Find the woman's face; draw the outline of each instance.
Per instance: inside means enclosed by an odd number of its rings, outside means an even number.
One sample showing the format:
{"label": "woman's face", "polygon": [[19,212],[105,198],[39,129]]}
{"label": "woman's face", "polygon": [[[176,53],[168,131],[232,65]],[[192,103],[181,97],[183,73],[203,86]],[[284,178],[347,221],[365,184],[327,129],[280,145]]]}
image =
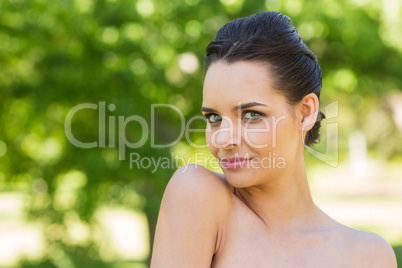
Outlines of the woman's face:
{"label": "woman's face", "polygon": [[298,148],[303,146],[298,114],[295,112],[292,117],[291,110],[296,111],[294,107],[287,104],[285,97],[279,94],[273,90],[273,79],[270,75],[267,67],[255,62],[237,62],[229,64],[219,61],[212,64],[207,71],[204,82],[202,112],[207,119],[206,136],[206,141],[209,149],[219,163],[229,183],[234,187],[241,188],[260,184],[267,182],[267,178],[274,178],[287,169],[296,160]]}

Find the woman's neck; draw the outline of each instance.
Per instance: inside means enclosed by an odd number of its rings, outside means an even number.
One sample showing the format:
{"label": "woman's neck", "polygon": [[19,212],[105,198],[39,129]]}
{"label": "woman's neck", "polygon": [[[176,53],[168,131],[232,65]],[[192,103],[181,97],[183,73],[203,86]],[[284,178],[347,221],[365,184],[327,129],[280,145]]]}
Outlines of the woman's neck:
{"label": "woman's neck", "polygon": [[279,177],[274,180],[270,180],[267,184],[263,185],[255,186],[244,188],[235,189],[235,195],[245,203],[263,222],[267,227],[285,231],[300,231],[314,228],[315,223],[314,219],[318,219],[321,214],[322,217],[321,211],[317,208],[312,199],[309,187],[303,158],[295,165],[289,168]]}

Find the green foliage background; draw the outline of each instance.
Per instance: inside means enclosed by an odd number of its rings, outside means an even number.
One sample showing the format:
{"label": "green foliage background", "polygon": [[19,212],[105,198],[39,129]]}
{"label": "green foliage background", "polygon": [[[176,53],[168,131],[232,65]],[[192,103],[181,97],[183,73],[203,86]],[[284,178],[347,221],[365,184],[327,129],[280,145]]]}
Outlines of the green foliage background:
{"label": "green foliage background", "polygon": [[[129,168],[129,154],[135,152],[145,157],[170,157],[170,148],[152,148],[149,138],[143,147],[125,149],[126,160],[120,160],[118,147],[103,146],[84,150],[73,145],[66,138],[64,124],[68,112],[76,105],[83,103],[115,105],[115,111],[106,110],[106,128],[111,123],[109,115],[117,121],[119,116],[139,115],[150,122],[152,103],[171,103],[181,108],[187,119],[200,113],[204,49],[221,26],[232,19],[267,10],[278,10],[290,16],[303,39],[318,56],[324,75],[324,86],[321,98],[323,106],[338,99],[340,106],[340,162],[348,157],[347,136],[355,128],[366,133],[368,150],[371,155],[392,163],[400,163],[402,150],[401,135],[386,104],[390,93],[402,91],[402,36],[400,29],[402,14],[400,2],[368,0],[339,1],[329,0],[318,1],[296,0],[275,1],[213,0],[120,0],[55,0],[0,0],[0,195],[15,194],[23,199],[22,214],[17,218],[31,224],[41,224],[46,242],[46,250],[40,258],[22,257],[18,267],[120,267],[121,261],[103,258],[95,238],[94,214],[101,206],[122,207],[147,214],[151,240],[163,191],[174,169],[159,169],[154,173],[146,169]],[[85,142],[99,141],[98,111],[86,109],[77,113],[72,123],[74,137]],[[179,118],[174,112],[160,109],[155,116],[155,142],[159,144],[175,140],[178,135]],[[68,221],[72,218],[87,228],[90,234],[87,240],[77,243],[68,238]],[[183,53],[191,53],[197,57],[200,66],[195,73],[187,73],[180,68],[179,60]],[[143,129],[136,123],[127,124],[126,139],[133,142],[141,138]],[[0,222],[14,224],[12,217],[6,214],[1,215]],[[148,260],[142,259],[128,263],[134,268]],[[202,133],[194,133],[192,138],[202,140]],[[108,142],[110,131],[102,128]]]}

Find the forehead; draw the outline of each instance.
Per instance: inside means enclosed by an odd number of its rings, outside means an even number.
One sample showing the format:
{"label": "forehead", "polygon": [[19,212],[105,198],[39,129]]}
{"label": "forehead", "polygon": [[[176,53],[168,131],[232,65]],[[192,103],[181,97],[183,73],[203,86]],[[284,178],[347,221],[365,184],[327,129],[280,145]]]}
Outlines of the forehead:
{"label": "forehead", "polygon": [[273,81],[269,71],[268,66],[257,62],[246,62],[242,61],[228,64],[222,61],[219,61],[212,64],[209,68],[205,76],[203,90],[203,105],[209,106],[227,103],[235,104],[239,101],[245,102],[256,101],[268,103],[283,101],[283,97],[273,90]]}

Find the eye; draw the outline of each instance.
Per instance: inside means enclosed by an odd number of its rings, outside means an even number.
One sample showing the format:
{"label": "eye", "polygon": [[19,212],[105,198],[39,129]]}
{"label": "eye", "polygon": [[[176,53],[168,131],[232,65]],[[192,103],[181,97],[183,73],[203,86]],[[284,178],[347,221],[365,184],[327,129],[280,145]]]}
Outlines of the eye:
{"label": "eye", "polygon": [[260,118],[264,115],[260,113],[255,111],[246,111],[244,114],[244,118],[246,119],[255,120]]}
{"label": "eye", "polygon": [[205,118],[207,119],[209,123],[215,123],[220,121],[223,119],[218,115],[213,113],[209,113],[209,114],[204,115],[204,119]]}

